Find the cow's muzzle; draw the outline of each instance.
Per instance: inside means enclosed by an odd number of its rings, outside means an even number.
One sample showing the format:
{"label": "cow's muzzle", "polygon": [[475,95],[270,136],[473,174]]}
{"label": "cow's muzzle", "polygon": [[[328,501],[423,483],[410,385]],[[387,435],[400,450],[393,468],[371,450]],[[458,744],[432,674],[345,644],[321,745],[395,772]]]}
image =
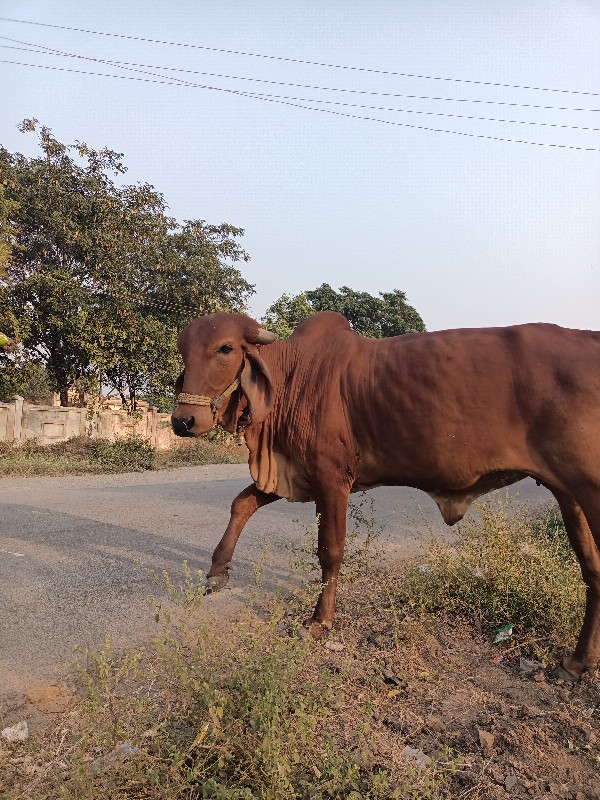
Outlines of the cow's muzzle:
{"label": "cow's muzzle", "polygon": [[171,418],[172,427],[175,434],[181,437],[193,437],[192,428],[194,427],[195,421],[194,416],[179,418],[173,415]]}

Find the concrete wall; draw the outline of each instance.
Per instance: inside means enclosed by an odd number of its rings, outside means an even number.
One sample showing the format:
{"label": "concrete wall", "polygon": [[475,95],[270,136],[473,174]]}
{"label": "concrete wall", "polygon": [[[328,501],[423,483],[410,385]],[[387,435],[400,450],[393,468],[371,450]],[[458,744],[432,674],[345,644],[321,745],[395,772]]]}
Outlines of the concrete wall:
{"label": "concrete wall", "polygon": [[35,438],[45,445],[63,441],[76,436],[86,436],[113,440],[135,436],[140,436],[157,449],[167,449],[181,444],[182,440],[174,435],[171,429],[169,414],[159,414],[154,407],[143,413],[130,415],[123,411],[102,410],[91,413],[86,408],[72,407],[43,406],[26,403],[21,397],[15,396],[9,403],[0,403],[0,440],[19,444],[27,439]]}

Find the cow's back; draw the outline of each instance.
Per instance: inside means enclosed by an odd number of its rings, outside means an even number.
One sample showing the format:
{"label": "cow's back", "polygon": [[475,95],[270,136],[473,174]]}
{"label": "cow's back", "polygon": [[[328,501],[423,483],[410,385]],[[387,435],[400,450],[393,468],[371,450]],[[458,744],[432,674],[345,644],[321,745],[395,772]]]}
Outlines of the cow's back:
{"label": "cow's back", "polygon": [[590,443],[600,447],[600,333],[575,331],[541,323],[503,328],[455,330],[404,336],[386,340],[361,340],[360,354],[349,362],[344,388],[344,397],[359,455],[357,482],[364,486],[382,483],[400,483],[428,488],[468,485],[478,475],[505,470],[532,472],[540,459],[546,464],[551,449],[574,435],[573,427],[585,425]]}

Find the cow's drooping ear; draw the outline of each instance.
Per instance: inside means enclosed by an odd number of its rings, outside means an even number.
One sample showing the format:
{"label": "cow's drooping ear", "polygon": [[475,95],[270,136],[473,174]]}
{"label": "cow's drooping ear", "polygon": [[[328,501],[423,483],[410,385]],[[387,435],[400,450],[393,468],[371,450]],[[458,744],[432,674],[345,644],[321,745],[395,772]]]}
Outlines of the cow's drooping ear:
{"label": "cow's drooping ear", "polygon": [[271,378],[267,367],[260,355],[257,348],[251,345],[246,348],[244,367],[240,376],[240,386],[247,399],[252,423],[260,423],[268,416],[273,406],[273,395]]}

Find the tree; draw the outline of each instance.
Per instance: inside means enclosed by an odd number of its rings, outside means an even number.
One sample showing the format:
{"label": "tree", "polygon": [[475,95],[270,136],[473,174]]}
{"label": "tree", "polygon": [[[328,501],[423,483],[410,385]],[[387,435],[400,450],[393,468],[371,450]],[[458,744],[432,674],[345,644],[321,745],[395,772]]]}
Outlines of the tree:
{"label": "tree", "polygon": [[425,326],[418,312],[407,302],[405,293],[397,289],[387,293],[380,293],[378,298],[366,292],[357,292],[343,285],[337,292],[328,284],[323,284],[316,289],[303,292],[295,296],[284,294],[268,308],[261,322],[268,328],[278,334],[279,338],[287,338],[299,322],[318,311],[331,310],[343,314],[357,333],[374,338],[380,338],[425,331]]}
{"label": "tree", "polygon": [[[11,253],[11,245],[13,244],[16,231],[10,221],[10,217],[14,214],[19,205],[14,201],[9,200],[6,196],[6,190],[5,185],[0,184],[0,278],[6,277],[6,266]],[[6,187],[9,182],[6,179]]]}
{"label": "tree", "polygon": [[55,139],[48,128],[39,126],[36,120],[23,121],[21,131],[37,133],[43,156],[29,159],[0,148],[0,177],[4,191],[0,208],[0,230],[4,247],[9,247],[4,273],[0,272],[0,325],[21,344],[26,355],[46,368],[64,406],[70,387],[112,382],[134,409],[140,392],[160,388],[166,381],[168,365],[170,385],[179,370],[175,345],[176,332],[193,317],[217,309],[240,310],[253,289],[234,265],[249,258],[237,241],[244,231],[227,224],[215,226],[198,219],[181,224],[167,215],[164,197],[148,184],[118,186],[114,180],[126,172],[121,154],[108,149],[95,150],[80,142],[68,147]]}
{"label": "tree", "polygon": [[286,339],[291,335],[295,327],[303,320],[315,312],[310,304],[305,293],[301,293],[294,296],[284,294],[268,308],[264,316],[261,321],[266,328],[276,334],[281,339]]}
{"label": "tree", "polygon": [[50,403],[52,399],[52,387],[45,369],[40,365],[22,358],[5,358],[0,352],[0,402],[6,402],[17,394],[34,403]]}

